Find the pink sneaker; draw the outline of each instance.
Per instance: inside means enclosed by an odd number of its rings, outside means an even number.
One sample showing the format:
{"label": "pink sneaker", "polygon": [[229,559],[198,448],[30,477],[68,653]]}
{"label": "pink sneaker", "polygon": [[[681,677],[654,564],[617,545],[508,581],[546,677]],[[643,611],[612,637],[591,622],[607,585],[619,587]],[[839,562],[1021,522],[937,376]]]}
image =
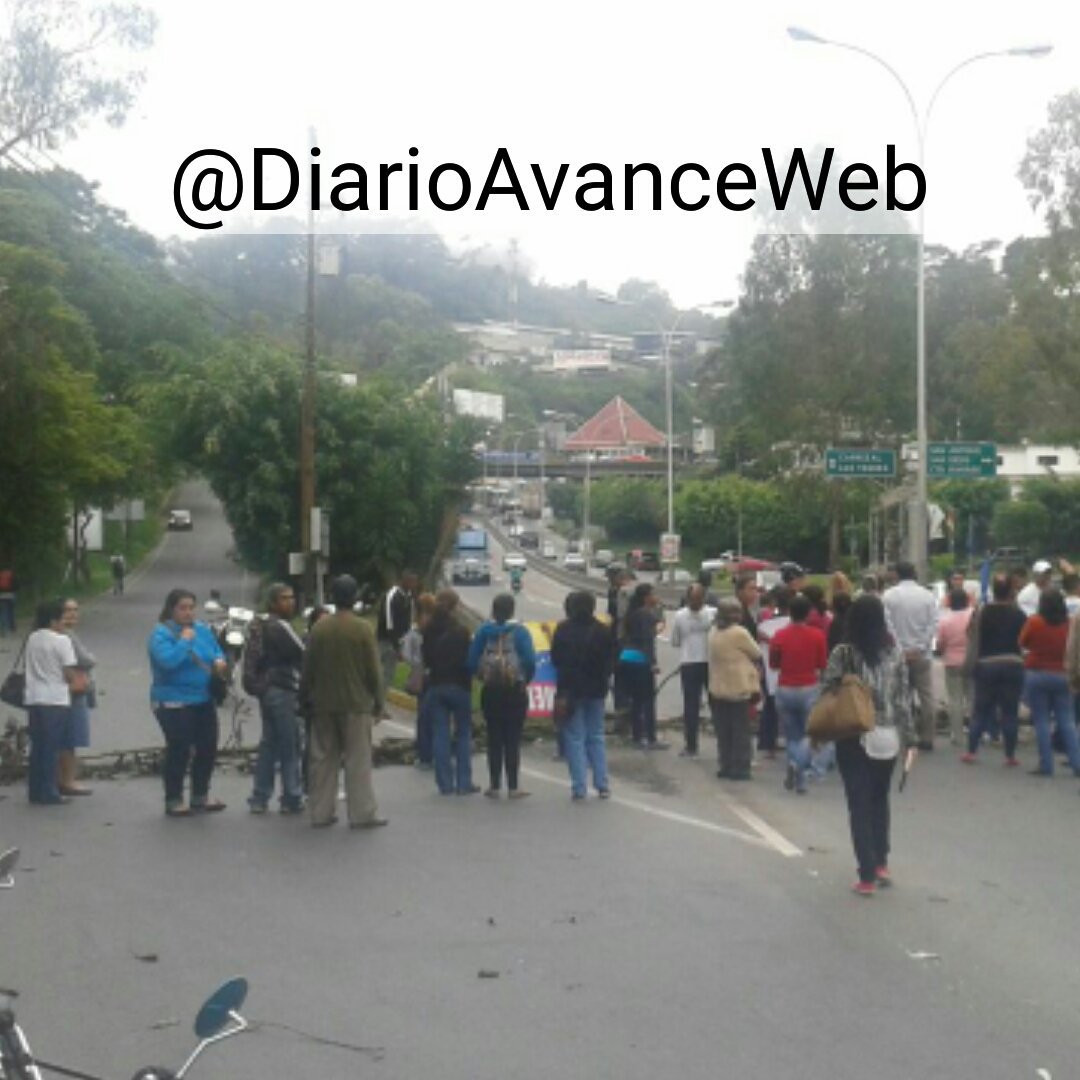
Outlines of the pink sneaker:
{"label": "pink sneaker", "polygon": [[970,752],[966,752],[960,755],[961,762],[968,764],[972,764],[976,762],[977,758],[975,754]]}
{"label": "pink sneaker", "polygon": [[878,888],[891,887],[892,883],[891,875],[887,866],[882,866],[877,868],[875,872],[876,884]]}
{"label": "pink sneaker", "polygon": [[874,882],[863,882],[861,880],[854,885],[852,890],[855,894],[866,897],[872,897],[876,891],[876,886]]}
{"label": "pink sneaker", "polygon": [[1014,757],[1010,757],[1005,759],[1004,764],[1007,767],[1017,767],[1020,765],[1020,761]]}

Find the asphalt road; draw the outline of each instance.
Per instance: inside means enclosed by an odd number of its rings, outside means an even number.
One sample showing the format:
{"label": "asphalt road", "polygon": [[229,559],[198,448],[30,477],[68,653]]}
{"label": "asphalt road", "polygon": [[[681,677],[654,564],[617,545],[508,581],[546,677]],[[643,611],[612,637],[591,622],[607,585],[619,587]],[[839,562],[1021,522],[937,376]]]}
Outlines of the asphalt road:
{"label": "asphalt road", "polygon": [[[967,768],[945,751],[924,758],[894,808],[894,888],[867,901],[849,894],[853,868],[839,784],[830,778],[801,799],[782,791],[780,762],[761,762],[750,784],[720,784],[712,762],[612,748],[613,800],[571,803],[564,771],[536,746],[525,753],[527,801],[436,796],[430,774],[398,766],[379,770],[375,785],[391,826],[378,831],[311,830],[304,820],[244,813],[248,777],[222,772],[213,789],[231,805],[227,813],[184,821],[163,818],[157,778],[98,781],[94,796],[60,808],[30,808],[21,788],[0,791],[0,844],[18,844],[25,854],[15,890],[0,893],[0,984],[20,989],[19,1014],[39,1055],[117,1080],[152,1062],[178,1066],[192,1042],[189,1023],[205,991],[237,972],[252,980],[246,1015],[265,1026],[210,1051],[189,1075],[246,1080],[300,1076],[503,1080],[507,1077],[802,1077],[811,1080],[989,1078],[1074,1077],[1080,979],[1074,957],[1077,785],[1070,775],[1040,782],[991,758]],[[191,498],[196,531],[172,538],[123,600],[104,599],[88,612],[84,633],[109,678],[109,715],[95,727],[157,741],[146,721],[144,639],[165,591],[174,583],[244,590],[209,507]],[[401,713],[386,731],[408,730]]]}

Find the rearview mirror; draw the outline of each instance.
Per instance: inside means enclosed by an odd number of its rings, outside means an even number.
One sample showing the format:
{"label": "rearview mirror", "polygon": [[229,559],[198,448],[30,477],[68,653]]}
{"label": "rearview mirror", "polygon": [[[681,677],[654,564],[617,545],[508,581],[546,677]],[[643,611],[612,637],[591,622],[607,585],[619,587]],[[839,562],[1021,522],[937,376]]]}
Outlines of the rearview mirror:
{"label": "rearview mirror", "polygon": [[0,855],[0,888],[13,888],[15,883],[13,875],[13,871],[19,859],[20,852],[18,848],[11,848]]}
{"label": "rearview mirror", "polygon": [[227,982],[217,989],[204,1003],[195,1020],[194,1031],[198,1038],[204,1040],[210,1039],[221,1032],[243,1005],[248,991],[248,983],[245,978],[239,977]]}

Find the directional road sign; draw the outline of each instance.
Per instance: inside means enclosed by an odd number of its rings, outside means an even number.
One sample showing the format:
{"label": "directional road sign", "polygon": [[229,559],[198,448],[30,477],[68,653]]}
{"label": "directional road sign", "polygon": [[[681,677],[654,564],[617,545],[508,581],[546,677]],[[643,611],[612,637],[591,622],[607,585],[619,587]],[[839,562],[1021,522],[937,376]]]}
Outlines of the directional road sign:
{"label": "directional road sign", "polygon": [[869,448],[856,449],[846,448],[828,448],[825,457],[825,474],[827,478],[890,478],[896,476],[896,452],[891,449]]}
{"label": "directional road sign", "polygon": [[928,444],[927,475],[931,478],[984,478],[997,476],[997,453],[996,444],[988,442],[933,442]]}

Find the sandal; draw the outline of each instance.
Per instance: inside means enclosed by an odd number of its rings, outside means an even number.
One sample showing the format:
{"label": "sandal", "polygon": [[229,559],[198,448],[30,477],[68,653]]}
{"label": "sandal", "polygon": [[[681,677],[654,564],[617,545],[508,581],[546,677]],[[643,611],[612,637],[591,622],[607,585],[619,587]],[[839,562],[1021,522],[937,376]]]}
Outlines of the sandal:
{"label": "sandal", "polygon": [[200,803],[193,803],[191,807],[191,811],[210,813],[222,811],[226,809],[226,803],[215,799]]}

